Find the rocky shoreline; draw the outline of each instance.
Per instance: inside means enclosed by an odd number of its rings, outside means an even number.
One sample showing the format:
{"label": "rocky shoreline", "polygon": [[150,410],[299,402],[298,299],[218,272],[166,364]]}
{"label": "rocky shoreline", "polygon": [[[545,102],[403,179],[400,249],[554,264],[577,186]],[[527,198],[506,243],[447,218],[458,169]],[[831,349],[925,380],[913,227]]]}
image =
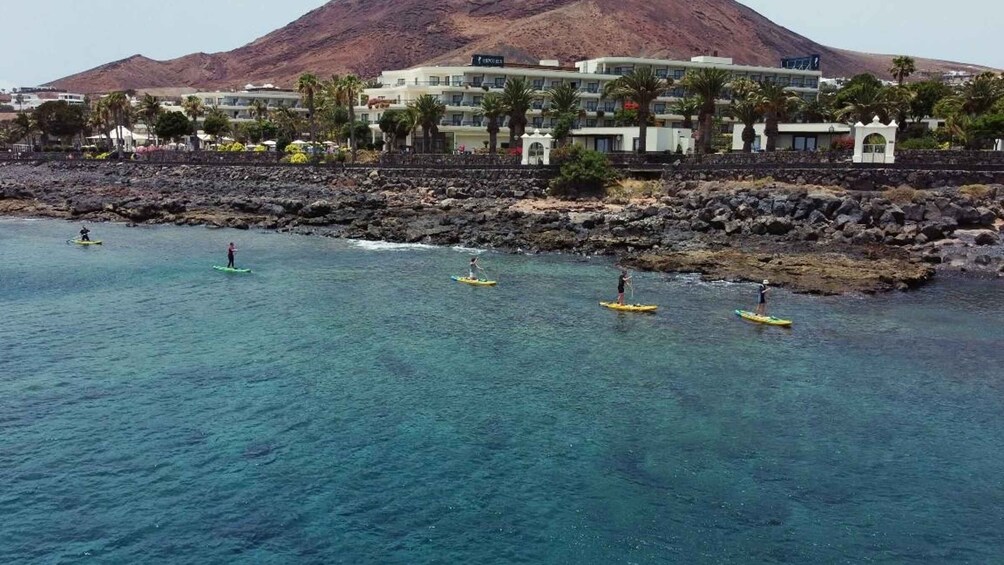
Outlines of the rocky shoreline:
{"label": "rocky shoreline", "polygon": [[824,294],[883,291],[916,287],[944,270],[994,278],[1004,272],[1004,253],[1000,232],[1004,222],[1004,185],[975,185],[924,190],[902,187],[881,191],[854,191],[836,187],[808,186],[767,181],[693,181],[627,182],[605,201],[569,202],[545,198],[548,176],[541,171],[510,169],[323,169],[282,167],[160,166],[146,164],[81,162],[77,163],[0,163],[0,215],[46,217],[83,221],[114,221],[265,229],[348,238],[494,248],[503,251],[576,253],[614,256],[633,267],[669,272],[697,272],[708,278],[732,280],[771,279],[795,291]]}

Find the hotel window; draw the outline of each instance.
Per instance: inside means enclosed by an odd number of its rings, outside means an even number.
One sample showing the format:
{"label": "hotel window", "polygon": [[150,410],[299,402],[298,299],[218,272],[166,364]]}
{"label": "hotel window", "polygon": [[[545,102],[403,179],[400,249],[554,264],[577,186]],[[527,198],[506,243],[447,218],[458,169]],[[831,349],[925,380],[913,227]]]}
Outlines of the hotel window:
{"label": "hotel window", "polygon": [[452,105],[457,106],[458,106],[462,105],[463,97],[463,95],[453,95],[452,98]]}
{"label": "hotel window", "polygon": [[532,123],[535,128],[539,128],[543,126],[543,118],[541,117],[534,117]]}
{"label": "hotel window", "polygon": [[802,77],[792,77],[790,80],[790,85],[793,87],[803,87],[804,83],[804,82]]}
{"label": "hotel window", "polygon": [[451,81],[451,85],[454,86],[463,86],[464,82],[464,77],[461,75],[457,76],[452,76]]}
{"label": "hotel window", "polygon": [[429,79],[429,85],[432,86],[438,86],[440,83],[440,78],[435,76],[430,76]]}
{"label": "hotel window", "polygon": [[757,74],[750,74],[749,79],[753,82],[757,83],[761,82],[761,75]]}
{"label": "hotel window", "polygon": [[484,81],[484,77],[482,76],[474,76],[476,77],[472,77],[471,81],[472,85],[476,87],[480,87]]}
{"label": "hotel window", "polygon": [[598,82],[594,82],[587,85],[586,90],[590,93],[598,93],[599,91],[600,86]]}
{"label": "hotel window", "polygon": [[668,70],[666,69],[657,69],[656,72],[656,76],[660,78],[666,78],[668,75]]}
{"label": "hotel window", "polygon": [[359,116],[359,120],[364,123],[369,123],[369,114],[362,114]]}
{"label": "hotel window", "polygon": [[597,123],[597,119],[587,119],[586,122],[586,126],[589,127],[596,127]]}
{"label": "hotel window", "polygon": [[685,97],[686,93],[685,89],[683,88],[678,87],[673,89],[671,93],[672,97],[677,98],[681,98]]}
{"label": "hotel window", "polygon": [[543,79],[533,79],[532,84],[533,88],[537,90],[541,90],[543,89],[544,81]]}
{"label": "hotel window", "polygon": [[549,85],[549,88],[553,89],[561,85],[563,81],[559,80],[552,80]]}
{"label": "hotel window", "polygon": [[789,86],[791,81],[790,77],[784,76],[779,76],[777,79],[777,84],[785,87]]}
{"label": "hotel window", "polygon": [[594,112],[596,111],[598,106],[598,102],[594,100],[590,100],[585,102],[585,107],[588,112]]}
{"label": "hotel window", "polygon": [[495,81],[495,87],[500,88],[504,88],[506,82],[506,78],[504,77],[496,77],[494,83]]}
{"label": "hotel window", "polygon": [[399,86],[404,86],[405,84],[405,79],[401,78],[400,77],[397,81],[396,85]]}
{"label": "hotel window", "polygon": [[482,102],[483,98],[482,96],[475,96],[473,99],[473,104],[476,106],[480,106]]}
{"label": "hotel window", "polygon": [[457,126],[458,126],[462,125],[463,121],[463,114],[453,114],[452,117],[452,125]]}
{"label": "hotel window", "polygon": [[661,114],[665,113],[666,109],[666,104],[664,103],[656,103],[654,106],[654,112],[657,114]]}
{"label": "hotel window", "polygon": [[674,80],[678,80],[683,78],[685,75],[685,70],[679,69],[675,69],[673,72],[673,76]]}
{"label": "hotel window", "polygon": [[818,81],[815,77],[805,78],[805,87],[812,88],[816,88],[818,85]]}

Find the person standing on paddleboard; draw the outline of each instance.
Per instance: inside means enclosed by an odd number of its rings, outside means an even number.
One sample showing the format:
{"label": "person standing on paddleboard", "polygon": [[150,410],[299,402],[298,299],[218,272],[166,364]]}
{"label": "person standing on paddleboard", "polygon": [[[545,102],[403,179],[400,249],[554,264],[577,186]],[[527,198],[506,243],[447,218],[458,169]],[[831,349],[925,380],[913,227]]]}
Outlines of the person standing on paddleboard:
{"label": "person standing on paddleboard", "polygon": [[82,227],[79,233],[80,233],[80,241],[86,242],[90,242],[89,236],[89,232],[88,228],[85,227],[87,226],[82,226]]}
{"label": "person standing on paddleboard", "polygon": [[628,270],[622,270],[618,278],[618,285],[617,292],[618,290],[617,304],[624,305],[624,298],[625,286],[631,287],[631,278],[628,274]]}
{"label": "person standing on paddleboard", "polygon": [[479,265],[477,255],[471,258],[469,266],[469,280],[478,280],[478,271],[484,272],[483,268]]}
{"label": "person standing on paddleboard", "polygon": [[228,262],[227,267],[232,269],[235,268],[235,254],[237,250],[235,244],[230,241],[227,251]]}
{"label": "person standing on paddleboard", "polygon": [[766,297],[770,289],[768,288],[769,282],[768,280],[764,280],[762,284],[758,288],[758,303],[756,309],[756,314],[760,316],[766,316]]}

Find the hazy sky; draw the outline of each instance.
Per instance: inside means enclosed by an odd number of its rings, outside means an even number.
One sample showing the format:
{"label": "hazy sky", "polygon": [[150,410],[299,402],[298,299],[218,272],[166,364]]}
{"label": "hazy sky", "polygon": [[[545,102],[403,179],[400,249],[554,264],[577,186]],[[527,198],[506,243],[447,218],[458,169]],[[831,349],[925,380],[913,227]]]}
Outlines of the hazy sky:
{"label": "hazy sky", "polygon": [[[139,53],[155,59],[167,59],[198,51],[213,52],[233,49],[292,21],[312,9],[324,4],[326,0],[170,0],[140,3],[117,0],[36,0],[32,2],[1,1],[3,29],[0,35],[0,88],[35,85]],[[841,2],[820,2],[816,0],[739,0],[778,23],[823,44],[855,50],[932,57],[1004,68],[1004,51],[1001,47],[1000,28],[1004,21],[1004,2],[997,0],[954,0],[949,11],[944,2],[932,0],[845,0]]]}

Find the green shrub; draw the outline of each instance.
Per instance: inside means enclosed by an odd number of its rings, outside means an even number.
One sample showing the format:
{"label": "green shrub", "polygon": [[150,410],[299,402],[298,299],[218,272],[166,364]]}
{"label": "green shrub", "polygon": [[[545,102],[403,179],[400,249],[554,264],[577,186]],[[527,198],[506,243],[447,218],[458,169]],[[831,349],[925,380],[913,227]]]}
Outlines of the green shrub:
{"label": "green shrub", "polygon": [[897,148],[901,150],[936,150],[941,148],[941,144],[932,136],[925,136],[908,139],[897,144]]}
{"label": "green shrub", "polygon": [[292,164],[307,164],[310,160],[306,154],[302,152],[292,154],[289,158],[289,162]]}
{"label": "green shrub", "polygon": [[578,145],[574,145],[564,148],[564,153],[560,155],[560,174],[550,182],[550,195],[561,198],[573,198],[585,196],[601,197],[605,195],[607,185],[615,179],[616,175],[609,161],[605,155],[599,152],[586,149]]}

